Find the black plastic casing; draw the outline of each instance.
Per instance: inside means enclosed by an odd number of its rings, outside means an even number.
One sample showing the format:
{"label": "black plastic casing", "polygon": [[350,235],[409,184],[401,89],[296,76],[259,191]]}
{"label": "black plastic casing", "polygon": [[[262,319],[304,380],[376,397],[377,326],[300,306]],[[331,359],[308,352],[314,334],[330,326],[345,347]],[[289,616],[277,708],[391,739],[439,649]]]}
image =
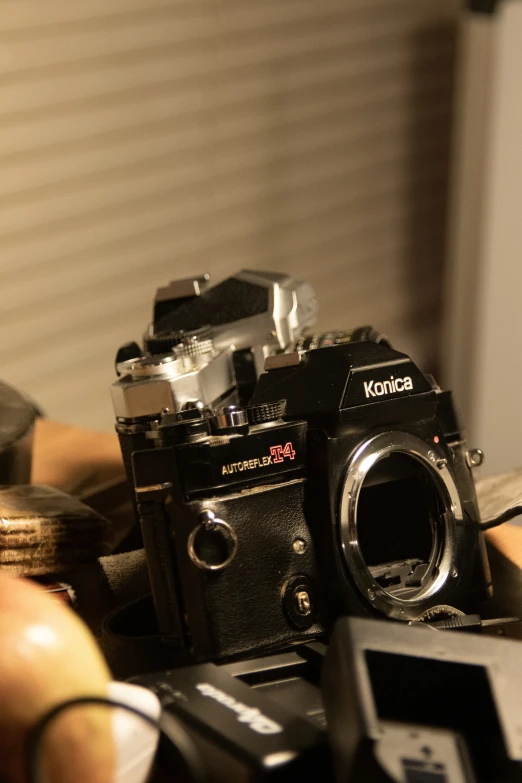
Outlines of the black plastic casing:
{"label": "black plastic casing", "polygon": [[[164,428],[156,445],[133,454],[134,481],[155,606],[161,633],[165,640],[185,653],[188,660],[202,661],[236,657],[287,647],[292,644],[319,636],[325,630],[318,621],[315,606],[304,627],[293,621],[287,610],[287,588],[301,579],[307,586],[313,602],[319,590],[314,544],[303,510],[306,450],[306,423],[278,421],[252,428],[249,433],[225,439],[204,438],[196,442],[180,442],[175,429]],[[189,536],[200,525],[202,511],[210,511],[229,525],[237,538],[237,553],[231,563],[221,571],[202,570],[189,557]],[[297,538],[304,542],[304,551],[296,552],[292,544]],[[279,447],[280,461],[274,461],[270,450]],[[286,444],[291,444],[286,457],[281,454]]]}
{"label": "black plastic casing", "polygon": [[[328,628],[340,614],[380,616],[357,588],[350,574],[342,551],[340,529],[340,502],[349,462],[358,447],[375,434],[392,431],[410,433],[428,443],[437,443],[437,453],[448,460],[448,466],[457,487],[464,513],[464,523],[456,526],[455,557],[459,574],[422,605],[422,611],[444,603],[467,612],[491,594],[491,581],[472,474],[466,462],[466,439],[450,392],[442,392],[420,371],[409,357],[383,344],[366,341],[319,349],[304,354],[299,365],[271,370],[260,377],[252,405],[286,398],[287,404],[285,419],[307,421],[307,447],[305,501],[305,515],[316,548],[322,593],[322,620]],[[391,387],[377,386],[380,395],[375,392],[375,384],[391,378],[410,378],[412,389],[389,391]]]}
{"label": "black plastic casing", "polygon": [[[326,649],[319,643],[311,643],[292,651],[224,664],[206,663],[133,677],[131,681],[152,690],[161,702],[163,713],[169,713],[181,723],[190,736],[200,756],[206,780],[216,783],[286,783],[290,781],[319,780],[323,783],[333,783],[333,772],[320,684],[322,666]],[[179,780],[179,754],[160,742],[157,759],[165,773],[159,780]]]}
{"label": "black plastic casing", "polygon": [[322,690],[328,725],[329,740],[337,783],[349,781],[427,783],[450,783],[456,780],[477,783],[516,783],[522,781],[522,751],[519,738],[522,734],[520,656],[519,641],[487,637],[452,631],[436,632],[420,624],[410,627],[400,623],[384,623],[356,618],[341,618],[334,629],[323,669]]}

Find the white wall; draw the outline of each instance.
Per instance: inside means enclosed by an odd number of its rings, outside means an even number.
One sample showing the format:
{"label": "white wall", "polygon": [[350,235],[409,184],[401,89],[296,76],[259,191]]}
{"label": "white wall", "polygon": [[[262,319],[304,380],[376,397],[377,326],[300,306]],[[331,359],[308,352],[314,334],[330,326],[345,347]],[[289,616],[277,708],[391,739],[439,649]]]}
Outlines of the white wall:
{"label": "white wall", "polygon": [[494,16],[470,15],[463,30],[461,99],[459,103],[460,120],[455,149],[455,179],[451,262],[447,284],[448,325],[443,353],[447,358],[446,382],[455,388],[465,413],[473,443],[486,451],[486,472],[498,472],[522,465],[522,309],[521,305],[522,279],[522,4],[516,0],[502,0]]}

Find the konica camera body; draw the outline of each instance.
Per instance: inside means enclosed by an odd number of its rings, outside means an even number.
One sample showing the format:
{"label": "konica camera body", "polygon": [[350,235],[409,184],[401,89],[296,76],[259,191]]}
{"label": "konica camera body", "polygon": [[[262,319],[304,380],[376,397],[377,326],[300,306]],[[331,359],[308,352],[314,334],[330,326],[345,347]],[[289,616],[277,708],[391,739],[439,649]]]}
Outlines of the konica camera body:
{"label": "konica camera body", "polygon": [[[428,619],[474,607],[490,592],[490,580],[471,469],[478,456],[470,452],[450,394],[439,389],[433,380],[371,328],[306,337],[304,331],[313,321],[316,305],[312,289],[282,276],[255,273],[268,292],[251,317],[264,325],[257,332],[244,307],[235,323],[226,321],[234,309],[226,303],[231,290],[238,295],[237,281],[252,283],[251,273],[240,273],[220,304],[215,294],[209,307],[198,292],[173,308],[186,319],[187,331],[176,320],[175,339],[154,343],[149,329],[147,352],[118,362],[119,379],[113,387],[118,431],[136,499],[161,635],[175,648],[192,660],[216,660],[281,649],[325,634],[339,614],[357,614],[405,620]],[[237,335],[244,324],[244,335],[199,353],[194,346],[215,333]],[[287,296],[285,328],[280,328],[274,315],[281,292]],[[222,354],[229,355],[225,382],[216,383]],[[254,391],[247,405],[244,391],[250,384]],[[255,381],[261,357],[266,371]],[[249,292],[248,307],[258,300]],[[275,327],[266,331],[267,319]]]}
{"label": "konica camera body", "polygon": [[450,391],[442,391],[431,377],[424,375],[409,357],[393,349],[386,340],[365,339],[267,360],[268,371],[260,377],[251,405],[267,404],[276,397],[286,400],[285,421],[306,421],[306,485],[304,514],[315,543],[318,572],[325,602],[321,615],[329,624],[340,614],[375,614],[399,620],[429,620],[457,610],[467,611],[491,594],[491,582],[471,468],[482,458],[480,451],[470,451]]}

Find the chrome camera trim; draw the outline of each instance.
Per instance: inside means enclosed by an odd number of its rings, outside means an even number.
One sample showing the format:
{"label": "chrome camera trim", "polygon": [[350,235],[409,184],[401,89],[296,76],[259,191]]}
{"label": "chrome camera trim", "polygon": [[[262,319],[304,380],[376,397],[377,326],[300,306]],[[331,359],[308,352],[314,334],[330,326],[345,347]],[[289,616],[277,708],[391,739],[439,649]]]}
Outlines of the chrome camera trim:
{"label": "chrome camera trim", "polygon": [[[438,451],[435,445],[429,444],[413,435],[398,430],[377,435],[359,446],[349,462],[343,487],[340,508],[340,530],[342,550],[351,575],[358,588],[372,606],[392,618],[404,620],[415,620],[425,607],[425,602],[437,594],[453,575],[455,552],[456,526],[463,523],[463,511],[456,485],[443,454]],[[443,501],[444,519],[440,556],[435,563],[437,544],[433,544],[429,567],[433,577],[413,598],[401,599],[387,592],[372,576],[362,555],[357,532],[357,511],[361,489],[368,474],[378,461],[395,453],[402,453],[418,461],[428,470]]]}

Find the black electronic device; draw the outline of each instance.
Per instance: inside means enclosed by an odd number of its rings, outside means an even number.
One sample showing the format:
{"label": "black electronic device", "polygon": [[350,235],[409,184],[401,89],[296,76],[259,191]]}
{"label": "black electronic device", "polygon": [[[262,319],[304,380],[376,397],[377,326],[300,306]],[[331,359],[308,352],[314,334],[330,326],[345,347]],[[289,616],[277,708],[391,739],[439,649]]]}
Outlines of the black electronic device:
{"label": "black electronic device", "polygon": [[[207,779],[216,783],[235,781],[250,783],[314,780],[331,783],[333,778],[320,681],[325,648],[322,644],[302,646],[296,651],[223,665],[209,663],[134,677],[131,682],[150,688],[158,697],[164,710],[181,722],[199,752]],[[164,744],[159,748],[158,761],[162,770],[169,769],[169,748]],[[158,773],[151,780],[171,780],[164,772],[162,778]]]}
{"label": "black electronic device", "polygon": [[516,783],[522,781],[522,712],[521,644],[517,641],[436,630],[427,627],[372,621],[360,618],[339,619],[331,640],[323,669],[323,697],[337,783],[357,782],[387,783]]}
{"label": "black electronic device", "polygon": [[[205,292],[186,298],[169,315],[178,332],[183,317],[190,329],[205,329],[204,353],[193,352],[201,363],[185,376],[173,366],[171,378],[166,368],[183,363],[187,346],[161,356],[150,354],[117,366],[126,374],[131,363],[136,378],[123,374],[113,387],[118,429],[137,503],[160,631],[166,641],[192,661],[215,660],[265,653],[324,635],[338,616],[348,613],[405,620],[439,620],[475,609],[490,592],[490,578],[471,469],[482,460],[481,451],[470,451],[450,393],[442,390],[406,355],[393,349],[388,340],[370,327],[307,336],[293,332],[292,344],[279,352],[264,350],[265,366],[248,405],[223,404],[210,389],[209,378],[220,378],[222,353],[213,354],[211,335],[232,340],[230,319],[238,308]],[[253,341],[253,324],[266,321],[266,296],[258,286],[260,311],[234,322],[235,349]],[[233,280],[233,290],[251,290],[251,273],[242,273]],[[276,301],[276,275],[257,273],[257,281],[268,280]],[[158,402],[164,392],[170,394],[163,410]],[[227,396],[231,386],[220,382],[219,387]]]}

